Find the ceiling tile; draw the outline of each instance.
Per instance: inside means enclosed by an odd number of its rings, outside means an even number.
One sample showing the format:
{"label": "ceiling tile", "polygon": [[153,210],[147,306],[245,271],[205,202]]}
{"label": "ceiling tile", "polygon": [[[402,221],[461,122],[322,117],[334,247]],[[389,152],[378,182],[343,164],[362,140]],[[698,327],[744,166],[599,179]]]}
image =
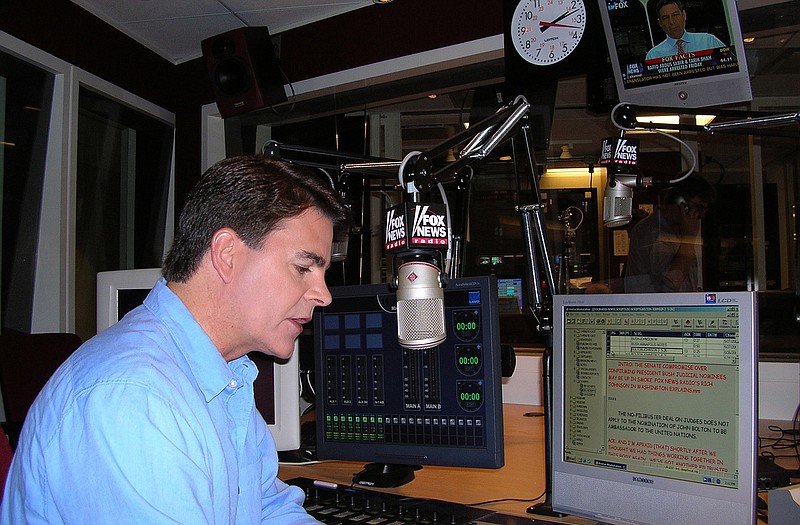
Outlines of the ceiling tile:
{"label": "ceiling tile", "polygon": [[[165,20],[189,17],[224,14],[230,11],[217,0],[171,0],[167,1],[149,0],[72,0],[73,2],[113,25],[137,21],[143,21],[165,19]],[[170,38],[165,34],[158,39],[165,39]]]}
{"label": "ceiling tile", "polygon": [[[202,56],[201,41],[206,38],[244,26],[238,18],[231,14],[167,20],[155,20],[125,24],[120,29],[163,56],[169,57],[174,63],[180,63]],[[169,34],[169,39],[163,36]]]}
{"label": "ceiling tile", "polygon": [[368,6],[374,5],[371,0],[347,1],[332,1],[322,2],[310,0],[300,1],[282,0],[266,4],[262,1],[256,0],[233,0],[229,5],[248,26],[268,26],[272,34],[284,31]]}
{"label": "ceiling tile", "polygon": [[103,20],[174,63],[178,63],[201,56],[200,43],[203,39],[243,26],[267,26],[272,34],[284,31],[360,8],[374,5],[372,0],[268,0],[144,0],[71,0],[76,4]]}

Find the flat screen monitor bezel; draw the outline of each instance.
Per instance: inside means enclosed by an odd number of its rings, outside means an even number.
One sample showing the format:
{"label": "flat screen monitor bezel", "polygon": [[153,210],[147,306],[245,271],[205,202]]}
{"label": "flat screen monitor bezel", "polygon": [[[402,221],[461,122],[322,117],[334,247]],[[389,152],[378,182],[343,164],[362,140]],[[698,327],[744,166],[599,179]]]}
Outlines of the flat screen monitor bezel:
{"label": "flat screen monitor bezel", "polygon": [[[739,68],[736,72],[712,74],[708,76],[692,78],[679,78],[674,81],[665,81],[660,83],[634,87],[626,86],[623,73],[629,65],[621,63],[611,24],[609,4],[619,4],[626,3],[612,0],[598,0],[606,40],[619,99],[621,103],[670,108],[698,108],[744,102],[752,100],[752,93],[743,40],[739,20],[736,0],[716,0],[723,4],[733,52],[737,59]],[[657,26],[653,31],[662,31]],[[639,0],[627,0],[634,3]]]}
{"label": "flat screen monitor bezel", "polygon": [[[666,525],[674,523],[724,522],[733,525],[749,525],[755,521],[757,417],[757,311],[755,292],[733,292],[710,294],[696,292],[661,294],[606,294],[560,295],[554,297],[553,381],[554,387],[551,463],[552,505],[558,511],[614,524],[629,524]],[[735,489],[650,475],[634,475],[629,472],[578,464],[564,460],[565,432],[565,395],[564,310],[566,306],[657,306],[705,305],[711,294],[718,304],[733,300],[740,306],[740,345],[739,430],[737,441],[739,448],[739,487]]]}
{"label": "flat screen monitor bezel", "polygon": [[[277,451],[286,451],[297,450],[301,443],[299,359],[298,342],[295,340],[295,350],[288,361],[274,361],[273,366],[272,382],[274,414],[275,421],[267,424],[275,442]],[[118,297],[120,290],[150,290],[162,275],[160,268],[150,268],[99,272],[97,276],[97,333],[101,332],[119,320]]]}

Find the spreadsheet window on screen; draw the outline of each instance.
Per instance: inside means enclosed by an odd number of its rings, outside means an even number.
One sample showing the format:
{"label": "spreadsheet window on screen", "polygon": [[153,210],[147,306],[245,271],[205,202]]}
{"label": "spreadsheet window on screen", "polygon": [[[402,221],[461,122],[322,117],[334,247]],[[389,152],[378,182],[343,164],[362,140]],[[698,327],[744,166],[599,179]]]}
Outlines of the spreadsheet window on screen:
{"label": "spreadsheet window on screen", "polygon": [[[574,349],[565,355],[566,369],[576,373],[566,378],[566,420],[571,423],[566,429],[564,453],[566,461],[730,487],[737,487],[738,383],[739,352],[738,305],[699,306],[607,307],[566,307],[565,312],[565,347]],[[692,399],[691,410],[685,404]]]}
{"label": "spreadsheet window on screen", "polygon": [[725,523],[729,525],[749,525],[755,522],[755,484],[758,314],[756,292],[692,293],[664,294],[582,294],[554,296],[552,501],[554,510],[616,524],[670,525],[674,523]]}

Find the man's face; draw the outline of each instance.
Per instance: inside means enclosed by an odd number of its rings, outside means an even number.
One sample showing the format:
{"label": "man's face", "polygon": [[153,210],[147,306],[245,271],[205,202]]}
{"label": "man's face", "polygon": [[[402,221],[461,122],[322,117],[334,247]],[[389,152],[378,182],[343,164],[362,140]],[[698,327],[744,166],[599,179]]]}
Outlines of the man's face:
{"label": "man's face", "polygon": [[668,4],[660,8],[658,20],[660,26],[667,35],[675,39],[679,39],[684,33],[686,22],[686,13],[679,8],[677,4]]}
{"label": "man's face", "polygon": [[303,324],[310,321],[314,307],[331,304],[331,296],[325,282],[325,271],[329,265],[332,241],[332,222],[313,208],[299,215],[282,221],[278,228],[267,235],[261,248],[257,250],[245,248],[226,304],[232,304],[236,315],[232,315],[230,321],[239,325],[231,327],[238,350],[225,357],[229,360],[254,350],[285,359],[292,355],[295,340],[303,329]]}
{"label": "man's face", "polygon": [[697,220],[701,220],[705,215],[709,208],[708,204],[703,200],[698,197],[694,197],[689,200],[685,213],[691,217]]}

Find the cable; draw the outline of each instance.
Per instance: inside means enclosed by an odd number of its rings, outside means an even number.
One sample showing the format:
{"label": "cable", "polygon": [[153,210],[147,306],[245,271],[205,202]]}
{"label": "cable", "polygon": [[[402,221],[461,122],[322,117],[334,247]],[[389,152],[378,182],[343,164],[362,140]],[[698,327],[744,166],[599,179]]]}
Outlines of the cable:
{"label": "cable", "polygon": [[[449,276],[452,254],[452,229],[447,226],[447,248],[445,258],[444,273]],[[451,215],[449,203],[446,193],[442,184],[438,183],[437,185],[439,189],[445,208],[446,218],[446,224],[451,225]]]}
{"label": "cable", "polygon": [[[770,425],[766,428],[771,432],[780,434],[776,437],[758,437],[759,447],[762,450],[760,456],[768,458],[773,461],[778,458],[791,459],[795,459],[800,465],[800,428],[798,428],[798,424],[800,416],[800,405],[798,405],[793,416],[792,425],[790,429],[783,428],[777,425]],[[792,477],[796,477],[800,473],[800,469],[790,470]],[[775,453],[781,451],[794,450],[793,454],[787,454]]]}
{"label": "cable", "polygon": [[416,157],[423,153],[419,151],[411,151],[405,156],[401,162],[398,172],[398,180],[403,189],[407,187],[404,179],[404,175],[403,175],[405,167],[412,157]]}
{"label": "cable", "polygon": [[626,106],[629,104],[621,101],[611,110],[611,120],[613,125],[619,129],[625,131],[642,130],[659,134],[677,142],[684,147],[688,151],[692,161],[690,169],[685,173],[679,177],[669,181],[669,184],[674,184],[683,180],[690,176],[697,168],[698,163],[697,156],[692,148],[686,142],[675,136],[660,130],[655,126],[651,127],[639,126],[630,127],[619,123],[615,117],[617,109],[621,106]]}
{"label": "cable", "polygon": [[648,131],[654,132],[675,141],[684,146],[689,153],[692,160],[692,164],[688,171],[678,178],[669,181],[670,184],[674,184],[683,180],[690,176],[697,168],[697,157],[693,149],[685,142],[679,138],[654,128],[647,128]]}
{"label": "cable", "polygon": [[535,502],[546,496],[546,492],[542,492],[541,494],[534,498],[503,498],[478,502],[467,504],[469,506],[473,506],[473,507],[493,504],[507,502],[521,502],[530,503]]}

